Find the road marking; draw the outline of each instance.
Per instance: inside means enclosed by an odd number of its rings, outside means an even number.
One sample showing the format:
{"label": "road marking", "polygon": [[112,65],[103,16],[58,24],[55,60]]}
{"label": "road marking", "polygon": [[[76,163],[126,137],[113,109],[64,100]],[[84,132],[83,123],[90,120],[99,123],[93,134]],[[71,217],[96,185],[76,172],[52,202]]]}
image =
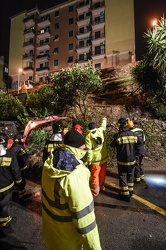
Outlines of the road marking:
{"label": "road marking", "polygon": [[[141,203],[142,203],[152,209],[164,216],[166,216],[166,210],[163,209],[155,205],[140,197],[134,194],[133,193],[132,198],[133,198]],[[108,186],[109,185],[117,189],[120,189],[119,186],[113,183],[107,181],[105,182]]]}

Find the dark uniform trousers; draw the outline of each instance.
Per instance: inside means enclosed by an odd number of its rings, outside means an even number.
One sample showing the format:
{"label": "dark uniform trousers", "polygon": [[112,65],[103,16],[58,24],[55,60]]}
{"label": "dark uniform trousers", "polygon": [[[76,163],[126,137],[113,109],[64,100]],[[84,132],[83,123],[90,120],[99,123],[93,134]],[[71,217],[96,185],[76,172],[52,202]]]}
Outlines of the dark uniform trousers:
{"label": "dark uniform trousers", "polygon": [[144,180],[144,155],[137,155],[136,158],[135,170],[134,177],[135,182],[139,182],[138,183],[143,180]]}
{"label": "dark uniform trousers", "polygon": [[8,190],[4,192],[0,193],[0,228],[2,228],[6,226],[12,219],[12,217],[10,215],[11,204],[12,198],[12,193],[11,189],[9,190]]}
{"label": "dark uniform trousers", "polygon": [[128,166],[126,166],[118,164],[119,183],[120,188],[121,190],[120,189],[120,194],[124,196],[128,196],[133,192],[134,184],[134,171],[135,167],[134,165]]}

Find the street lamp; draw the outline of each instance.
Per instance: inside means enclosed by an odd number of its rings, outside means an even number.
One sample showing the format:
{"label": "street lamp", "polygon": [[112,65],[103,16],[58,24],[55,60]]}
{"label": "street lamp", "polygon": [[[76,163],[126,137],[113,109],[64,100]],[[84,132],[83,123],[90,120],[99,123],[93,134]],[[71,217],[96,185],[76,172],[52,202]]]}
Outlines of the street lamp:
{"label": "street lamp", "polygon": [[157,24],[157,19],[154,19],[152,23],[153,28],[154,30]]}
{"label": "street lamp", "polygon": [[19,93],[20,82],[19,84],[20,81],[20,75],[22,72],[23,71],[22,68],[19,68],[18,73],[18,95]]}

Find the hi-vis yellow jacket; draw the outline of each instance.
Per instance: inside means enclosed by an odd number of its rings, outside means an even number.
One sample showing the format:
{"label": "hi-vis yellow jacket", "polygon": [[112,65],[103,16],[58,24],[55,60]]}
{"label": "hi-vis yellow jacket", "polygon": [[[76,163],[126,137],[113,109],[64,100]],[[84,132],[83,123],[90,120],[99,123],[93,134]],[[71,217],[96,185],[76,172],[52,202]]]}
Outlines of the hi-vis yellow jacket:
{"label": "hi-vis yellow jacket", "polygon": [[87,159],[88,165],[92,165],[90,164],[96,165],[104,163],[108,161],[108,155],[106,143],[105,137],[105,133],[107,121],[107,118],[103,118],[102,121],[101,125],[99,128],[95,128],[91,130],[87,130],[85,141],[87,153]]}
{"label": "hi-vis yellow jacket", "polygon": [[[81,162],[80,160],[86,152],[79,149],[63,145],[64,148],[57,151],[53,151],[45,162],[42,175],[42,218],[44,241],[47,250],[81,250],[83,244],[87,250],[101,250],[99,236],[94,213],[94,204],[93,199],[89,185],[90,172]],[[66,165],[69,167],[70,163],[74,166],[72,171],[63,170],[55,168],[57,166],[62,166]],[[63,153],[62,161],[58,161],[58,165],[54,155]]]}

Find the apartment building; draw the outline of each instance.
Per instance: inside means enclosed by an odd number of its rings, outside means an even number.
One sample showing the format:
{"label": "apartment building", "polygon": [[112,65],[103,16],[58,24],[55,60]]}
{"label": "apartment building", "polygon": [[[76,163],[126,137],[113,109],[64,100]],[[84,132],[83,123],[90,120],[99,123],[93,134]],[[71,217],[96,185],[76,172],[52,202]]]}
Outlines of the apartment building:
{"label": "apartment building", "polygon": [[94,68],[101,69],[118,66],[132,62],[134,60],[135,48],[134,11],[134,5],[133,0],[70,0],[41,12],[38,8],[20,13],[11,18],[10,40],[9,57],[9,75],[12,76],[13,82],[30,80],[36,82],[48,82],[52,73],[61,71],[64,68],[71,67],[76,63],[81,66],[87,63],[90,59]]}

